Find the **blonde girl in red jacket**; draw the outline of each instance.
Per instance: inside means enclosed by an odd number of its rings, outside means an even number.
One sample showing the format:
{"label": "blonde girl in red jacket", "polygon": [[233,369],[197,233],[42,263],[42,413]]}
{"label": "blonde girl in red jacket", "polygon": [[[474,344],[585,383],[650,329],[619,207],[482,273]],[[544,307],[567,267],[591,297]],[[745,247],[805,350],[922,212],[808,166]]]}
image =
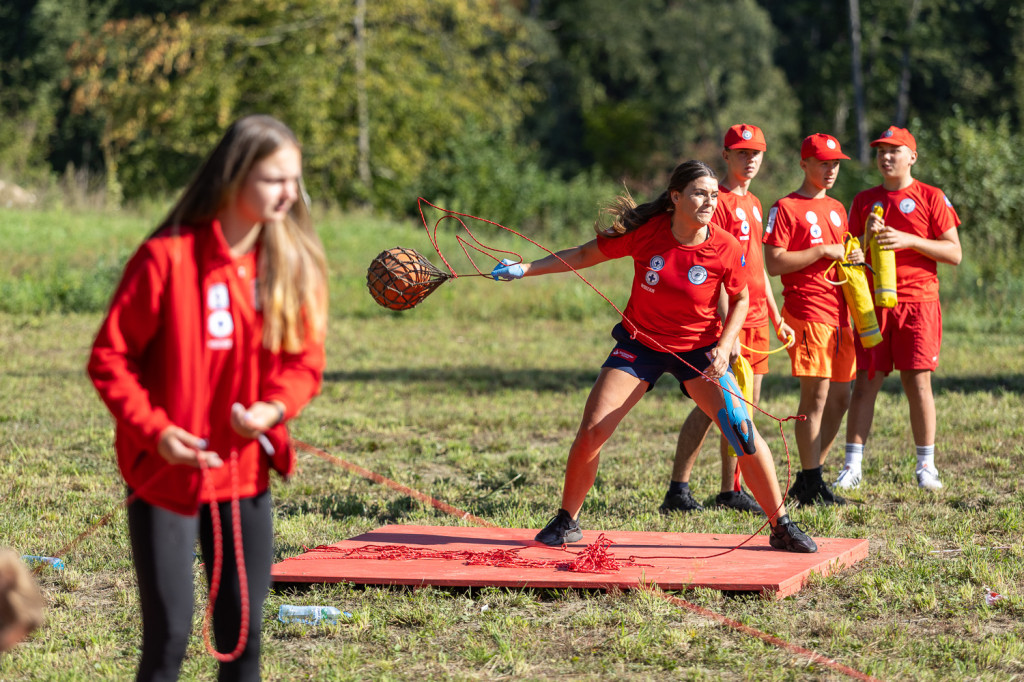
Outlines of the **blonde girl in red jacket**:
{"label": "blonde girl in red jacket", "polygon": [[[220,679],[259,679],[261,606],[269,589],[272,558],[272,511],[268,485],[269,467],[289,475],[295,460],[284,425],[318,392],[324,365],[323,344],[327,319],[326,259],[301,193],[301,151],[293,131],[272,117],[254,114],[232,124],[161,224],[131,258],[96,337],[88,365],[89,376],[115,419],[118,464],[131,496],[127,515],[143,620],[142,654],[137,676],[141,680],[177,679],[192,625],[194,548],[198,536],[208,581],[214,566],[214,518],[220,517],[223,565],[213,615],[213,630],[218,650],[238,657],[221,663]],[[243,562],[237,562],[233,506],[237,508]],[[248,626],[241,622],[248,596]]]}

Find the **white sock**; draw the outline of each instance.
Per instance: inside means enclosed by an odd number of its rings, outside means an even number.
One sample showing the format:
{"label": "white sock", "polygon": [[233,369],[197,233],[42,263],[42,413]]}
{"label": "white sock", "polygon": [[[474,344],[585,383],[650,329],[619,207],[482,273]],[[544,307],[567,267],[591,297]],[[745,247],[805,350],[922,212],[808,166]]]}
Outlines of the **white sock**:
{"label": "white sock", "polygon": [[917,471],[927,467],[933,471],[936,471],[934,460],[934,445],[929,445],[927,446],[916,446],[917,466]]}
{"label": "white sock", "polygon": [[864,444],[852,443],[847,442],[845,446],[845,466],[856,472],[860,472],[861,470],[864,448]]}

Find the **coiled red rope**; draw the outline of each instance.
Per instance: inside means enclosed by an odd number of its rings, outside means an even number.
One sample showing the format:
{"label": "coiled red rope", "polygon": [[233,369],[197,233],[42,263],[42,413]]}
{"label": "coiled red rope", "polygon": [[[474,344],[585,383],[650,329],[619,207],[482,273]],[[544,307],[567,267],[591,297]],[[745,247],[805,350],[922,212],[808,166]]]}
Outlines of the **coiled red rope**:
{"label": "coiled red rope", "polygon": [[210,500],[213,549],[213,565],[202,629],[204,643],[209,654],[221,662],[232,662],[239,658],[247,646],[250,624],[250,600],[243,548],[238,479],[238,452],[233,449],[229,460],[232,494],[230,504],[232,519],[232,530],[235,559],[239,581],[240,599],[240,627],[238,639],[234,650],[229,653],[221,653],[213,646],[210,636],[210,626],[217,597],[219,593],[223,564],[223,540],[219,505],[211,479],[204,465],[202,469],[203,485]]}

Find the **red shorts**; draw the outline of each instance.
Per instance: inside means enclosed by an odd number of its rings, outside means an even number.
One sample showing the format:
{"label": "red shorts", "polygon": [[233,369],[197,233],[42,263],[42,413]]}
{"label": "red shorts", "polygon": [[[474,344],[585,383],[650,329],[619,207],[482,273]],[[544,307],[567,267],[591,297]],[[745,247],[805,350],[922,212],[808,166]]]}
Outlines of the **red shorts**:
{"label": "red shorts", "polygon": [[767,374],[769,370],[768,362],[769,340],[769,334],[770,324],[754,328],[743,328],[739,336],[739,341],[741,345],[741,354],[750,364],[754,374],[761,375]]}
{"label": "red shorts", "polygon": [[876,371],[887,375],[894,370],[925,370],[934,371],[938,365],[942,333],[940,301],[936,301],[899,303],[892,309],[876,308],[880,331],[883,338],[882,343],[865,350],[857,339],[857,369],[868,371],[871,377]]}
{"label": "red shorts", "polygon": [[833,382],[848,382],[853,380],[856,368],[855,361],[854,334],[850,327],[839,327],[818,322],[801,320],[791,316],[784,307],[782,313],[784,320],[794,329],[796,341],[788,350],[791,360],[793,377],[813,377],[826,378]]}

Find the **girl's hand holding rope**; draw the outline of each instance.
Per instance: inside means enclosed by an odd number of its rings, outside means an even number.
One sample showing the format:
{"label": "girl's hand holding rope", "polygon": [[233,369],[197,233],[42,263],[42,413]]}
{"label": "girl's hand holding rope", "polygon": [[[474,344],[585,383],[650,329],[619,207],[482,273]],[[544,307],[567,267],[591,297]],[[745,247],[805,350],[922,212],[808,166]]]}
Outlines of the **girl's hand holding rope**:
{"label": "girl's hand holding rope", "polygon": [[167,427],[161,432],[158,442],[157,451],[167,462],[173,465],[185,465],[197,468],[220,468],[224,463],[216,452],[206,450],[208,445],[206,440],[198,437],[179,427],[173,425]]}
{"label": "girl's hand holding rope", "polygon": [[727,372],[730,365],[730,353],[723,351],[719,346],[717,346],[707,353],[708,357],[711,362],[704,371],[705,375],[712,380],[717,380]]}
{"label": "girl's hand holding rope", "polygon": [[490,273],[492,278],[497,281],[509,281],[522,278],[525,273],[524,265],[506,258],[501,261]]}

